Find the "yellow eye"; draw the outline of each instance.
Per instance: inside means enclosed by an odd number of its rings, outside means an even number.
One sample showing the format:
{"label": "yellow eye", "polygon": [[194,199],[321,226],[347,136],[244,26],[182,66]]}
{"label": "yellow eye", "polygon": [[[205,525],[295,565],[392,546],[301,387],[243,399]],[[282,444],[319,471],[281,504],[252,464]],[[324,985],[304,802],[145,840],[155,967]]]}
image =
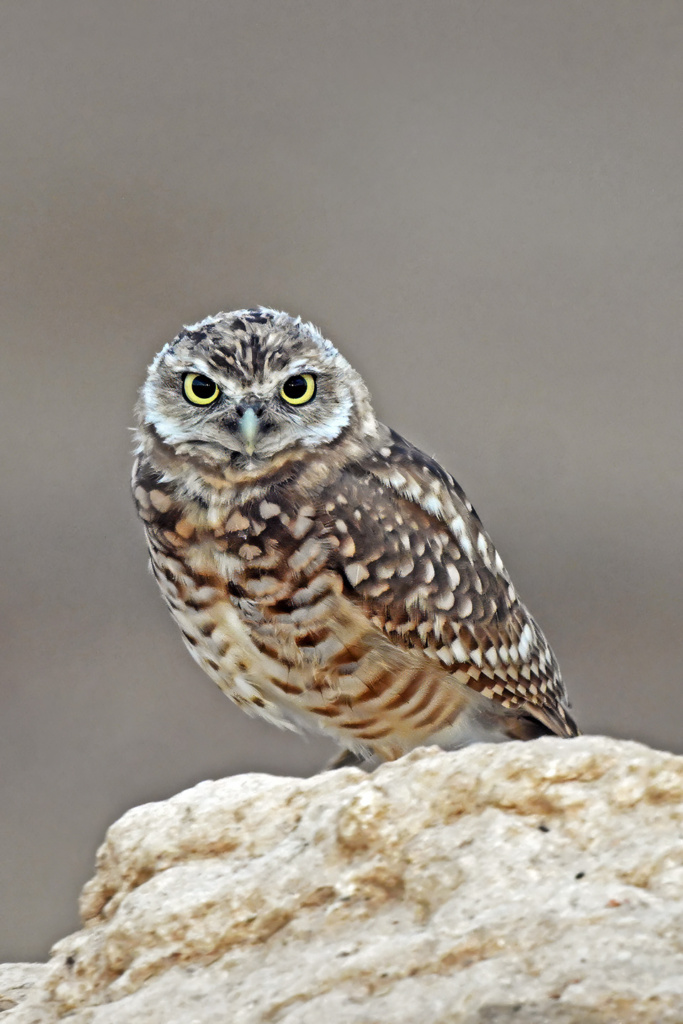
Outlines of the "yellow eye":
{"label": "yellow eye", "polygon": [[316,384],[315,377],[310,374],[303,374],[290,377],[285,382],[280,391],[280,395],[288,404],[297,405],[302,405],[312,400],[316,392]]}
{"label": "yellow eye", "polygon": [[217,385],[211,379],[204,375],[195,373],[189,373],[184,376],[183,385],[183,392],[187,400],[194,405],[208,405],[213,403],[218,398],[220,391]]}

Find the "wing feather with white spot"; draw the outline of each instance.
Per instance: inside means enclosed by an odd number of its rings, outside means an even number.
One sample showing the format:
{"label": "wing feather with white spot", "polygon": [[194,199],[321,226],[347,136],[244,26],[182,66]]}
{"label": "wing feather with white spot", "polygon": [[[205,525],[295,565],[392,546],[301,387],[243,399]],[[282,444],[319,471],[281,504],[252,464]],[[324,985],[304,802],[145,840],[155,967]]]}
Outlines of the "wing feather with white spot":
{"label": "wing feather with white spot", "polygon": [[391,431],[386,447],[346,469],[327,501],[331,532],[340,540],[335,557],[350,596],[362,606],[369,619],[399,645],[421,649],[459,680],[513,712],[530,714],[552,732],[565,736],[576,735],[557,661],[538,625],[518,598],[505,567],[462,489],[435,461]]}

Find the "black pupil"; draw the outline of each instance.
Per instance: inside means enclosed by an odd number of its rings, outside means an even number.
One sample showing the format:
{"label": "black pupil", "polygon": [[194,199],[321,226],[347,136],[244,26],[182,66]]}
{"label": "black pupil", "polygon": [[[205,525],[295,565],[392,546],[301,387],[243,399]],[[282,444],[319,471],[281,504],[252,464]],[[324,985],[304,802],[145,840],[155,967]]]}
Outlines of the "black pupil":
{"label": "black pupil", "polygon": [[285,383],[283,387],[284,394],[289,398],[294,399],[299,399],[306,393],[308,386],[308,382],[304,377],[299,375],[288,379]]}
{"label": "black pupil", "polygon": [[216,384],[210,379],[203,375],[197,375],[191,383],[191,390],[197,398],[206,399],[213,397],[216,391]]}

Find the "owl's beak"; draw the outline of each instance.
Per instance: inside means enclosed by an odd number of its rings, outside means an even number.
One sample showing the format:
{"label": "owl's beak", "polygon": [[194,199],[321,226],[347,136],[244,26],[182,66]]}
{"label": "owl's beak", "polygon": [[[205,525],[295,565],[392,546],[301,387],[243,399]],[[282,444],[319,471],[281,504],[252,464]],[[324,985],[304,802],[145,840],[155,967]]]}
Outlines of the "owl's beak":
{"label": "owl's beak", "polygon": [[253,407],[248,406],[240,418],[238,429],[246,451],[249,456],[253,455],[255,449],[257,436],[259,431],[259,418]]}

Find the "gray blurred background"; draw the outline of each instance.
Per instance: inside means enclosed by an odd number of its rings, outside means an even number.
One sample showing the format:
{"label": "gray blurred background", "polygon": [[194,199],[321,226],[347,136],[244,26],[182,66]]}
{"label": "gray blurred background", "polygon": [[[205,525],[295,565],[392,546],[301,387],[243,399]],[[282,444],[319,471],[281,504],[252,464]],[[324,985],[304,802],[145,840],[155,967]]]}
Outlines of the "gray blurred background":
{"label": "gray blurred background", "polygon": [[51,942],[77,925],[76,898],[107,825],[133,804],[166,797],[202,779],[243,771],[311,774],[332,750],[249,719],[226,700],[187,655],[146,568],[145,545],[128,494],[131,410],[148,361],[183,325],[223,309],[266,303],[316,321],[365,375],[382,418],[442,460],[466,489],[559,655],[581,727],[683,752],[681,664],[683,638],[681,379],[683,368],[683,4],[678,0],[62,0],[9,0],[1,8],[2,328],[2,682],[0,695],[0,960],[43,958]]}

